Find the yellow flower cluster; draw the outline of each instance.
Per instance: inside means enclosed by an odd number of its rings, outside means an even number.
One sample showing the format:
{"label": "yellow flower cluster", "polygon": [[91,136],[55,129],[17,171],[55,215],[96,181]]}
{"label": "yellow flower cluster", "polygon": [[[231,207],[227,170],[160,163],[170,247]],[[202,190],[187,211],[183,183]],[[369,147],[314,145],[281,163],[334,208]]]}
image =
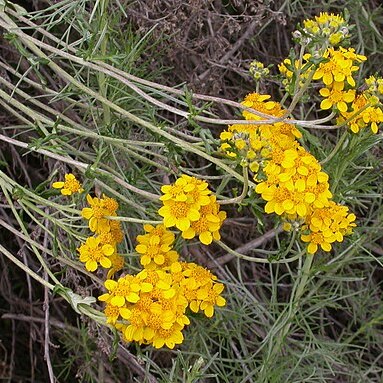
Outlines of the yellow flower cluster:
{"label": "yellow flower cluster", "polygon": [[182,232],[182,237],[186,239],[191,239],[198,235],[200,241],[206,245],[211,244],[213,240],[219,240],[220,236],[219,231],[226,217],[226,213],[220,210],[215,196],[211,195],[207,182],[187,175],[182,175],[174,184],[162,186],[161,190],[163,194],[160,198],[163,204],[158,213],[163,219],[164,225],[166,228],[174,226]]}
{"label": "yellow flower cluster", "polygon": [[109,323],[117,328],[122,333],[125,340],[129,342],[134,341],[146,344],[152,344],[156,349],[165,346],[172,349],[177,344],[181,344],[184,338],[182,332],[185,326],[191,324],[186,312],[188,307],[194,312],[203,311],[208,318],[214,315],[214,306],[224,306],[227,301],[220,295],[224,288],[223,284],[216,282],[216,278],[211,272],[196,264],[176,261],[169,266],[150,270],[144,269],[135,276],[129,275],[120,278],[116,281],[108,279],[105,283],[108,293],[101,295],[98,300],[106,302],[105,314]]}
{"label": "yellow flower cluster", "polygon": [[81,213],[83,218],[87,219],[90,230],[96,234],[88,239],[77,249],[80,256],[80,261],[84,263],[87,270],[93,272],[100,266],[109,270],[108,276],[112,275],[123,268],[124,262],[123,257],[117,254],[117,245],[122,242],[123,238],[120,222],[109,219],[107,217],[117,216],[118,202],[114,199],[103,195],[102,198],[92,197],[88,194],[86,198],[90,207],[83,208]]}
{"label": "yellow flower cluster", "polygon": [[80,193],[84,191],[81,184],[76,178],[73,174],[69,173],[64,175],[64,177],[65,181],[60,181],[52,183],[52,187],[56,189],[60,189],[61,194],[64,195],[71,195],[75,193]]}
{"label": "yellow flower cluster", "polygon": [[383,89],[383,79],[377,79],[372,76],[365,80],[367,89],[358,95],[356,93],[356,83],[353,77],[354,73],[358,71],[359,66],[353,64],[358,64],[366,60],[365,56],[356,54],[353,48],[345,49],[341,47],[337,50],[330,48],[326,51],[324,56],[328,61],[321,63],[315,72],[313,78],[315,80],[321,79],[326,86],[319,91],[320,95],[324,98],[320,105],[321,109],[326,110],[333,108],[340,113],[337,119],[337,124],[347,124],[350,128],[352,132],[357,133],[362,129],[369,126],[374,134],[378,132],[378,125],[383,122],[383,106],[379,99],[381,97]]}
{"label": "yellow flower cluster", "polygon": [[[100,267],[109,270],[104,285],[108,292],[100,296],[99,300],[106,303],[104,311],[108,324],[120,331],[125,341],[135,341],[146,344],[151,344],[158,349],[164,346],[172,349],[184,339],[182,332],[185,326],[191,324],[187,314],[188,309],[195,313],[202,311],[206,317],[213,317],[215,306],[223,306],[227,303],[221,295],[225,286],[217,281],[217,277],[208,270],[194,263],[180,262],[178,252],[173,249],[176,235],[166,228],[174,226],[181,230],[183,239],[191,239],[198,235],[202,243],[207,244],[220,239],[219,230],[226,216],[225,212],[220,211],[216,198],[208,188],[207,182],[183,174],[174,184],[162,186],[163,195],[159,198],[164,205],[158,211],[164,218],[164,223],[156,226],[149,224],[144,225],[145,234],[138,235],[136,249],[143,269],[135,275],[124,275],[115,280],[111,279],[115,273],[124,268],[124,258],[117,253],[117,245],[122,242],[123,238],[120,222],[111,218],[116,217],[119,206],[116,200],[105,195],[98,197],[86,196],[88,206],[83,208],[81,214],[88,222],[89,228],[94,234],[78,247],[79,258],[89,272],[94,272]],[[64,195],[82,191],[81,185],[72,174],[67,174],[64,182],[57,182],[51,185],[55,188],[61,188]]]}
{"label": "yellow flower cluster", "polygon": [[320,89],[319,93],[324,98],[320,105],[322,110],[334,109],[342,114],[347,113],[351,104],[355,99],[356,95],[354,74],[359,68],[358,64],[366,60],[365,56],[356,54],[354,48],[345,49],[341,47],[339,49],[329,48],[324,52],[323,56],[327,61],[320,63],[313,76],[313,80],[320,80],[324,83],[325,87]]}
{"label": "yellow flower cluster", "polygon": [[[151,344],[158,349],[164,346],[172,348],[183,341],[182,329],[191,322],[186,314],[188,309],[196,313],[202,311],[208,318],[214,315],[214,306],[224,306],[226,302],[221,295],[224,285],[216,282],[217,277],[206,269],[193,263],[180,262],[178,252],[172,248],[176,237],[168,228],[174,226],[180,230],[183,238],[189,239],[198,235],[202,243],[209,244],[215,239],[220,239],[219,230],[226,216],[226,212],[221,212],[215,196],[211,194],[206,182],[183,174],[174,184],[161,187],[163,194],[160,198],[163,204],[158,213],[164,218],[163,223],[156,226],[149,224],[144,225],[145,234],[137,235],[137,244],[135,249],[140,256],[140,262],[143,269],[135,275],[125,275],[116,280],[106,279],[105,286],[108,292],[98,298],[107,304],[104,310],[108,323],[120,331],[125,341],[134,341],[145,344]],[[108,221],[107,216],[115,216],[118,206],[104,196],[100,199],[87,198],[91,208],[83,208],[83,216],[95,220],[90,225],[94,229],[109,226],[115,221]],[[99,262],[104,268],[108,266],[108,254],[113,250],[109,246],[98,244]]]}
{"label": "yellow flower cluster", "polygon": [[[253,173],[257,173],[265,158],[269,157],[275,151],[274,147],[279,147],[282,151],[291,147],[294,143],[296,138],[301,138],[301,133],[293,125],[282,122],[277,122],[273,123],[260,125],[254,124],[237,124],[229,126],[228,130],[224,131],[220,134],[221,144],[220,148],[225,154],[231,158],[239,161],[242,166],[248,166]],[[264,117],[246,110],[241,113],[246,120],[260,121],[269,118],[281,118],[286,112],[279,103],[270,100],[271,96],[257,93],[252,93],[246,96],[241,104],[270,117]]]}
{"label": "yellow flower cluster", "polygon": [[[288,221],[295,221],[302,225],[302,240],[308,243],[308,252],[313,253],[317,251],[319,244],[324,251],[332,250],[326,243],[343,240],[343,235],[350,233],[354,225],[355,215],[348,213],[348,207],[338,205],[331,201],[332,195],[329,189],[328,176],[322,169],[317,159],[303,148],[296,139],[302,136],[294,125],[281,122],[276,122],[272,124],[231,125],[228,130],[221,133],[221,149],[232,158],[242,157],[247,160],[251,157],[250,167],[259,171],[253,178],[258,184],[254,190],[266,201],[265,210],[266,214],[275,213]],[[247,96],[242,104],[259,112],[272,116],[279,117],[285,113],[279,103],[270,100],[270,96],[254,93]],[[326,216],[329,212],[333,221],[326,220],[320,227],[311,222],[319,216]],[[264,119],[257,114],[244,110],[243,115],[246,120],[259,120]],[[238,139],[242,152],[238,151]]]}
{"label": "yellow flower cluster", "polygon": [[380,100],[383,98],[383,79],[372,76],[365,80],[366,90],[358,95],[355,77],[361,64],[368,59],[364,56],[356,53],[354,48],[334,47],[348,37],[349,26],[342,16],[326,13],[320,13],[320,15],[304,21],[300,31],[293,32],[295,36],[308,51],[299,59],[295,60],[288,58],[277,66],[282,77],[282,83],[291,95],[297,92],[295,79],[299,76],[299,86],[306,86],[305,82],[311,78],[315,81],[321,81],[325,86],[318,91],[322,99],[320,106],[321,110],[330,110],[337,113],[337,125],[348,125],[352,132],[357,133],[363,128],[370,127],[373,133],[377,133],[379,124],[383,123],[383,106]]}
{"label": "yellow flower cluster", "polygon": [[348,111],[342,112],[340,116],[336,119],[338,124],[342,124],[346,123],[350,128],[352,132],[357,133],[361,130],[369,126],[372,132],[376,134],[378,131],[378,125],[383,122],[383,115],[382,104],[379,102],[377,97],[373,96],[367,91],[357,95]]}
{"label": "yellow flower cluster", "polygon": [[305,224],[302,229],[303,233],[301,236],[302,241],[309,243],[307,251],[312,254],[316,252],[319,246],[325,251],[330,251],[332,247],[331,244],[336,241],[341,242],[343,241],[343,236],[351,233],[352,228],[356,226],[354,222],[356,218],[354,214],[348,214],[348,207],[337,204],[333,201],[329,201],[328,206],[318,209],[314,209],[311,214],[306,217]]}
{"label": "yellow flower cluster", "polygon": [[319,92],[323,99],[320,105],[322,110],[326,110],[333,109],[339,113],[337,120],[337,124],[347,124],[354,133],[358,133],[360,129],[370,126],[373,133],[377,133],[379,124],[383,122],[383,113],[382,106],[376,94],[383,90],[383,81],[378,82],[373,76],[366,80],[366,85],[370,88],[357,96],[356,91],[356,83],[353,76],[358,71],[360,63],[366,60],[365,56],[356,54],[353,48],[345,49],[341,47],[336,50],[332,48],[327,49],[323,57],[327,59],[324,63],[320,63],[313,76],[313,80],[321,80],[326,85]]}
{"label": "yellow flower cluster", "polygon": [[333,46],[337,45],[344,40],[350,36],[348,32],[348,25],[342,16],[338,15],[330,14],[326,12],[321,12],[319,16],[315,16],[314,19],[310,19],[304,20],[302,32],[306,38],[316,41],[318,40],[320,41],[325,39],[327,42]]}

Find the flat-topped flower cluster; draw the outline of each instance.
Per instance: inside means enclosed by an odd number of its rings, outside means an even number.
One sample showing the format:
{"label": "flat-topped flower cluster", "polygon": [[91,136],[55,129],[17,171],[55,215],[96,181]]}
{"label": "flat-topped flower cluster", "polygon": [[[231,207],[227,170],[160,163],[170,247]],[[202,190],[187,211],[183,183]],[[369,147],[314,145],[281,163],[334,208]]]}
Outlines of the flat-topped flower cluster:
{"label": "flat-topped flower cluster", "polygon": [[214,315],[214,306],[224,306],[226,302],[221,295],[225,285],[216,281],[217,277],[208,270],[194,263],[181,261],[178,253],[173,247],[176,235],[167,228],[175,227],[181,231],[183,239],[191,239],[198,236],[202,243],[207,244],[220,238],[219,230],[226,216],[225,212],[220,211],[216,198],[208,188],[208,182],[183,174],[174,184],[161,186],[163,194],[160,198],[163,205],[158,212],[163,218],[163,224],[154,225],[144,224],[145,234],[138,235],[136,250],[140,257],[140,262],[143,268],[138,274],[121,276],[117,281],[109,279],[104,283],[108,292],[98,298],[106,303],[105,312],[108,323],[116,327],[122,334],[126,341],[134,341],[145,344],[151,344],[157,348],[165,346],[172,348],[183,341],[182,329],[189,324],[188,309],[195,313],[202,311],[208,318]]}
{"label": "flat-topped flower cluster", "polygon": [[319,81],[325,86],[318,90],[322,100],[319,107],[323,110],[331,110],[336,116],[336,124],[348,126],[352,132],[357,133],[362,129],[369,127],[373,133],[377,133],[379,124],[383,123],[383,105],[380,101],[383,95],[382,78],[372,76],[363,80],[365,84],[360,84],[364,91],[358,92],[356,77],[360,69],[360,65],[367,60],[366,56],[356,53],[355,49],[351,47],[346,48],[339,45],[343,43],[348,43],[349,33],[349,26],[342,16],[326,13],[322,13],[313,19],[305,20],[297,32],[301,37],[297,39],[307,51],[301,59],[292,60],[288,57],[278,67],[282,78],[282,82],[289,91],[296,80],[299,76],[299,85],[303,86],[306,81],[312,82]]}
{"label": "flat-topped flower cluster", "polygon": [[[144,224],[145,234],[137,236],[136,251],[139,255],[142,268],[137,274],[124,274],[115,280],[113,276],[124,268],[124,258],[117,253],[118,244],[124,240],[120,222],[115,219],[119,206],[116,200],[105,195],[100,197],[85,196],[88,206],[83,208],[81,212],[82,217],[88,221],[88,226],[93,235],[89,237],[78,248],[79,258],[89,272],[94,272],[101,268],[109,270],[104,284],[107,292],[98,298],[106,304],[104,311],[107,323],[121,332],[124,341],[151,344],[157,348],[165,346],[172,348],[184,340],[182,330],[191,323],[187,312],[202,312],[207,317],[213,317],[215,306],[223,306],[227,303],[221,295],[225,286],[217,281],[217,277],[208,270],[194,263],[181,261],[178,253],[173,247],[176,237],[168,228],[174,226],[181,231],[183,239],[191,239],[198,236],[202,243],[207,244],[220,238],[219,230],[227,214],[220,210],[216,198],[208,188],[207,182],[183,174],[174,184],[162,186],[163,195],[160,199],[163,205],[159,210],[159,214],[164,217],[163,224],[154,225]],[[70,195],[83,191],[80,182],[72,175],[65,175],[65,182],[57,182],[52,185],[56,188],[65,188],[64,195]]]}
{"label": "flat-topped flower cluster", "polygon": [[[299,141],[303,136],[293,122],[291,116],[292,110],[284,109],[280,103],[272,100],[270,95],[255,93],[248,94],[242,103],[245,108],[241,113],[249,123],[231,125],[220,134],[222,152],[238,164],[248,168],[257,184],[255,190],[265,201],[265,213],[274,213],[281,217],[287,230],[293,227],[300,232],[300,239],[307,244],[307,252],[313,254],[320,248],[325,251],[331,251],[333,242],[342,242],[345,235],[351,234],[355,225],[355,215],[349,212],[348,207],[336,203],[330,189],[329,178],[317,159],[305,149]],[[358,91],[357,77],[362,63],[367,60],[366,56],[357,53],[353,47],[344,48],[339,44],[346,44],[350,36],[350,29],[345,19],[339,15],[323,13],[311,19],[305,20],[293,36],[301,46],[299,58],[292,54],[278,66],[282,83],[286,88],[287,93],[295,97],[303,97],[307,90],[317,90],[319,84],[320,110],[331,111],[328,120],[334,119],[339,128],[346,126],[354,133],[369,127],[373,133],[377,133],[379,126],[383,121],[383,78],[372,76],[364,80],[363,91]]]}
{"label": "flat-topped flower cluster", "polygon": [[[318,160],[296,140],[302,136],[298,129],[291,123],[277,122],[269,124],[238,124],[229,126],[228,130],[221,133],[221,149],[230,157],[235,159],[239,157],[242,162],[246,159],[250,169],[255,173],[254,179],[257,184],[255,190],[266,201],[265,213],[275,213],[287,223],[292,222],[300,224],[301,239],[308,244],[307,251],[314,254],[320,246],[324,251],[330,251],[332,242],[341,242],[344,235],[351,233],[352,229],[355,225],[355,215],[350,213],[347,207],[339,205],[332,201],[328,176],[323,170]],[[261,114],[266,114],[277,119],[287,113],[279,103],[270,100],[270,96],[253,93],[247,96],[242,104]],[[243,115],[246,120],[257,121],[265,120],[263,116],[244,110]],[[327,217],[319,224],[318,217]],[[284,224],[286,228],[292,226]]]}
{"label": "flat-topped flower cluster", "polygon": [[161,190],[163,194],[160,199],[164,205],[158,211],[163,218],[165,227],[172,227],[174,226],[182,232],[182,237],[186,239],[191,239],[197,236],[202,243],[206,245],[211,244],[213,240],[220,240],[219,230],[226,217],[226,213],[220,210],[216,198],[208,188],[208,182],[184,174],[171,185],[166,185],[162,186]]}

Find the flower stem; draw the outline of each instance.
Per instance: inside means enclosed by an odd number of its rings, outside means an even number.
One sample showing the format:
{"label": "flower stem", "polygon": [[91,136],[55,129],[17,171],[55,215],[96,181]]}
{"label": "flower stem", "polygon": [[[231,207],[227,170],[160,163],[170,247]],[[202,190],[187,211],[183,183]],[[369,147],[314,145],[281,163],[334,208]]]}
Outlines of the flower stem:
{"label": "flower stem", "polygon": [[274,325],[278,329],[272,338],[273,342],[270,342],[270,350],[262,366],[257,382],[262,383],[268,383],[268,378],[269,370],[275,363],[276,358],[280,352],[286,337],[288,336],[294,318],[300,306],[302,296],[305,292],[305,288],[309,279],[312,264],[314,255],[307,253],[305,261],[301,269],[299,277],[294,285],[292,292],[289,306],[287,310],[283,312]]}

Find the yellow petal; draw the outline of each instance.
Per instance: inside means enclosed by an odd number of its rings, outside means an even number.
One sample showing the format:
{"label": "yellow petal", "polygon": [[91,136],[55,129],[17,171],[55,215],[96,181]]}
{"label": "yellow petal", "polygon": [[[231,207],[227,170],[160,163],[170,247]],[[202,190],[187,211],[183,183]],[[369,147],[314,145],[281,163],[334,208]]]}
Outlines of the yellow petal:
{"label": "yellow petal", "polygon": [[331,251],[332,246],[331,245],[330,243],[324,242],[322,244],[321,242],[321,247],[323,250],[327,252]]}
{"label": "yellow petal", "polygon": [[89,208],[83,208],[81,213],[82,217],[89,220],[93,215],[93,209]]}
{"label": "yellow petal", "polygon": [[176,220],[176,226],[179,230],[184,231],[186,231],[190,226],[190,221],[187,217]]}
{"label": "yellow petal", "polygon": [[112,263],[110,259],[106,257],[102,257],[100,260],[100,263],[102,267],[106,268],[110,268],[112,265]]}
{"label": "yellow petal", "polygon": [[307,250],[309,254],[313,254],[317,251],[318,247],[316,244],[312,243],[311,242],[308,246]]}
{"label": "yellow petal", "polygon": [[107,256],[111,256],[114,252],[114,247],[108,244],[104,245],[102,247],[103,254],[105,254]]}
{"label": "yellow petal", "polygon": [[58,182],[54,182],[52,185],[53,188],[59,189],[64,187],[64,182],[60,182],[62,181]]}
{"label": "yellow petal", "polygon": [[125,298],[121,296],[114,296],[111,300],[111,304],[115,306],[122,307],[125,303]]}
{"label": "yellow petal", "polygon": [[211,232],[207,231],[204,232],[203,232],[199,235],[199,239],[203,244],[208,245],[212,243],[213,238]]}
{"label": "yellow petal", "polygon": [[87,261],[85,266],[87,270],[92,272],[96,270],[97,268],[97,262],[92,260],[89,260]]}
{"label": "yellow petal", "polygon": [[320,108],[323,110],[327,110],[331,108],[332,107],[332,103],[327,99],[326,99],[322,100],[322,101],[320,105]]}
{"label": "yellow petal", "polygon": [[206,307],[204,311],[204,313],[208,318],[212,317],[214,313],[214,309],[213,305],[210,305]]}

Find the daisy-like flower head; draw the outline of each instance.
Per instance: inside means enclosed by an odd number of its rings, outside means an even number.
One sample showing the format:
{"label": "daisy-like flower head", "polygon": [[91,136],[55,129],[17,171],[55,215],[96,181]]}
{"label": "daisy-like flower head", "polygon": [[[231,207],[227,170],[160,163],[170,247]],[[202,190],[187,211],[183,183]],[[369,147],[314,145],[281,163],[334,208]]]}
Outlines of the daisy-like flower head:
{"label": "daisy-like flower head", "polygon": [[177,323],[174,323],[172,327],[168,329],[159,329],[152,338],[151,342],[155,348],[162,348],[165,344],[168,348],[173,349],[177,344],[181,344],[184,338],[182,332],[183,327]]}
{"label": "daisy-like flower head", "polygon": [[330,48],[324,53],[324,57],[328,61],[320,63],[313,76],[313,80],[317,80],[321,79],[326,86],[326,87],[330,88],[334,82],[341,82],[349,84],[349,86],[353,87],[357,86],[353,77],[353,73],[359,70],[359,64],[367,59],[365,56],[355,54],[355,50],[352,48],[345,49],[341,47],[337,50]]}
{"label": "daisy-like flower head", "polygon": [[361,130],[369,126],[372,132],[375,134],[378,132],[379,125],[383,122],[383,115],[382,104],[378,100],[376,96],[371,96],[370,92],[363,92],[356,97],[351,106],[351,110],[346,112],[341,113],[341,116],[337,119],[337,123],[341,124],[348,120],[348,125],[353,133],[357,133]]}
{"label": "daisy-like flower head", "polygon": [[[246,96],[244,100],[241,104],[245,106],[253,109],[264,114],[278,117],[283,116],[284,112],[281,106],[278,102],[272,101],[270,100],[271,96],[269,95],[265,95],[257,93],[251,93]],[[244,110],[242,114],[246,120],[261,120],[265,119],[265,118]]]}
{"label": "daisy-like flower head", "polygon": [[336,241],[342,242],[344,235],[348,235],[352,233],[352,229],[356,226],[355,221],[356,217],[353,213],[349,213],[348,207],[338,204],[333,201],[330,201],[328,206],[321,208],[313,209],[312,213],[306,217],[306,226],[303,228],[308,232],[301,235],[302,242],[308,242],[307,253],[313,254],[321,247],[324,251],[329,252],[332,248],[331,244]]}
{"label": "daisy-like flower head", "polygon": [[60,181],[52,183],[52,187],[56,189],[60,189],[61,194],[64,195],[71,195],[75,193],[79,193],[83,192],[83,189],[81,184],[76,178],[73,174],[69,173],[64,175],[65,181]]}
{"label": "daisy-like flower head", "polygon": [[171,200],[166,202],[163,207],[159,208],[158,214],[164,218],[164,223],[165,227],[170,227],[174,226],[183,231],[187,230],[190,226],[191,222],[196,221],[200,218],[199,207],[185,202],[181,202]]}
{"label": "daisy-like flower head", "polygon": [[176,180],[174,184],[168,185],[163,185],[160,190],[165,194],[159,198],[163,202],[171,200],[177,202],[183,202],[194,203],[201,206],[209,203],[209,199],[208,196],[211,192],[208,188],[207,182],[184,174]]}
{"label": "daisy-like flower head", "polygon": [[109,244],[103,244],[100,242],[100,238],[93,237],[89,237],[84,244],[81,245],[77,250],[80,255],[79,260],[84,263],[87,270],[92,272],[96,270],[100,264],[103,268],[109,268],[113,265],[109,257],[115,252],[114,247]]}
{"label": "daisy-like flower head", "polygon": [[116,281],[109,279],[106,280],[104,284],[108,291],[109,292],[104,294],[97,298],[101,301],[104,301],[110,303],[115,306],[119,307],[123,307],[129,303],[134,303],[138,302],[140,298],[139,294],[141,290],[146,291],[150,291],[153,287],[148,284],[143,284],[141,279],[136,276],[131,275],[127,275],[120,278]]}
{"label": "daisy-like flower head", "polygon": [[155,227],[151,225],[144,225],[144,228],[147,234],[137,236],[138,245],[136,247],[136,251],[141,254],[140,263],[146,268],[165,267],[178,260],[178,253],[172,249],[172,245],[175,239],[175,237],[173,233],[166,229],[164,225],[160,224]]}
{"label": "daisy-like flower head", "polygon": [[347,112],[348,108],[348,104],[352,103],[355,98],[355,90],[350,89],[346,91],[343,90],[344,86],[344,82],[334,82],[331,89],[327,88],[322,88],[319,92],[322,97],[324,97],[320,105],[321,109],[326,110],[335,107],[339,110],[339,112],[343,113]]}
{"label": "daisy-like flower head", "polygon": [[173,185],[164,185],[161,189],[164,195],[159,198],[163,203],[164,206],[160,208],[158,212],[164,219],[164,225],[166,228],[176,226],[179,230],[184,231],[190,227],[191,222],[196,221],[200,218],[200,208],[209,204],[211,191],[208,189],[208,185],[206,181],[200,180],[183,174]]}
{"label": "daisy-like flower head", "polygon": [[107,321],[108,324],[115,325],[117,321],[120,317],[120,308],[117,306],[112,305],[111,303],[107,303],[105,308],[104,309],[104,313],[106,317]]}
{"label": "daisy-like flower head", "polygon": [[118,204],[115,200],[104,195],[102,198],[92,197],[88,194],[86,198],[88,203],[91,206],[83,208],[81,214],[85,219],[89,220],[89,227],[92,232],[98,233],[107,232],[111,230],[111,221],[105,217],[112,216],[117,216],[116,211],[118,208]]}
{"label": "daisy-like flower head", "polygon": [[182,273],[184,277],[180,284],[184,287],[183,293],[186,299],[191,310],[196,313],[200,310],[200,305],[202,300],[198,298],[198,292],[206,286],[211,286],[215,281],[218,278],[208,270],[194,263],[180,263],[183,269]]}
{"label": "daisy-like flower head", "polygon": [[220,295],[224,289],[224,285],[221,283],[209,283],[202,288],[197,291],[197,299],[201,301],[200,308],[208,318],[212,317],[214,313],[214,306],[221,306],[219,307],[225,306],[226,300]]}
{"label": "daisy-like flower head", "polygon": [[182,232],[182,237],[186,239],[191,239],[198,235],[199,239],[203,244],[207,245],[211,244],[213,240],[219,240],[220,238],[219,229],[221,228],[222,224],[226,217],[226,213],[222,211],[219,211],[219,205],[216,201],[216,196],[210,196],[210,204],[200,208],[200,217],[198,221],[191,222],[190,227],[186,230]]}
{"label": "daisy-like flower head", "polygon": [[111,220],[109,223],[109,230],[107,231],[101,231],[98,235],[102,244],[110,244],[116,248],[118,243],[119,245],[123,240],[123,233],[122,231],[120,222],[118,221]]}
{"label": "daisy-like flower head", "polygon": [[328,233],[320,231],[316,232],[310,232],[307,234],[302,234],[301,237],[302,241],[308,243],[307,252],[310,254],[315,254],[320,246],[323,250],[327,252],[331,251],[332,247],[332,243],[336,241],[335,237],[332,233]]}

